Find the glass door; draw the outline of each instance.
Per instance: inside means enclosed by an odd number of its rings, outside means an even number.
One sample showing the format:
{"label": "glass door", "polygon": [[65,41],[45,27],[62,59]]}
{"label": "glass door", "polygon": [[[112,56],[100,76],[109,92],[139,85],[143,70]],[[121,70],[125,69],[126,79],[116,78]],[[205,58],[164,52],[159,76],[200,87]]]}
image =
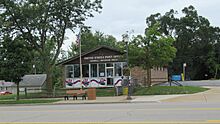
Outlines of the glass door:
{"label": "glass door", "polygon": [[106,68],[107,78],[107,85],[113,85],[114,80],[113,79],[114,70],[113,69],[115,68],[111,67],[107,67],[109,68]]}

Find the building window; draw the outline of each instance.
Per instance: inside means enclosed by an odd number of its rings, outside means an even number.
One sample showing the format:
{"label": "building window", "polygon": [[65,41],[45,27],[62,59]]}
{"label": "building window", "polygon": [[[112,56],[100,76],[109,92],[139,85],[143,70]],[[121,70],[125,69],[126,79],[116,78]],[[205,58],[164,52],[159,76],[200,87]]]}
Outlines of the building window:
{"label": "building window", "polygon": [[66,67],[66,78],[73,78],[73,66],[69,66],[71,65],[67,66]]}
{"label": "building window", "polygon": [[121,63],[115,63],[115,76],[122,76],[122,70]]}
{"label": "building window", "polygon": [[99,77],[105,77],[105,64],[99,64]]}
{"label": "building window", "polygon": [[82,65],[82,73],[83,77],[89,77],[89,64],[85,64],[87,65]]}
{"label": "building window", "polygon": [[98,76],[97,73],[98,72],[97,69],[97,64],[91,64],[91,77],[97,77]]}
{"label": "building window", "polygon": [[74,67],[74,76],[75,78],[79,78],[80,76],[80,68],[79,64],[75,64]]}
{"label": "building window", "polygon": [[113,67],[113,63],[107,63],[107,65],[106,63],[107,67]]}

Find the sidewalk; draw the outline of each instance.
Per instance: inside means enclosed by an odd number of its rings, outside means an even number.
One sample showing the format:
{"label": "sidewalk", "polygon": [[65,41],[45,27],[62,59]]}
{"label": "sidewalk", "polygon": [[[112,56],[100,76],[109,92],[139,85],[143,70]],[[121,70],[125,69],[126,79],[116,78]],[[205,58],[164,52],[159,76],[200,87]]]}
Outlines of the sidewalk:
{"label": "sidewalk", "polygon": [[178,97],[167,99],[162,100],[161,102],[200,102],[204,103],[211,102],[220,102],[220,87],[206,87],[211,89],[210,90],[206,90],[208,91],[192,94],[188,94]]}
{"label": "sidewalk", "polygon": [[80,99],[76,100],[72,100],[70,97],[70,100],[65,100],[59,101],[53,104],[102,104],[121,103],[149,103],[168,102],[207,102],[220,102],[220,87],[210,87],[209,86],[210,90],[204,92],[193,94],[189,94],[171,95],[157,95],[139,96],[131,96],[132,98],[132,100],[126,100],[127,96],[123,96],[105,97],[97,97],[96,100],[82,100]]}
{"label": "sidewalk", "polygon": [[102,104],[119,103],[145,103],[143,102],[149,103],[153,103],[160,102],[162,100],[174,98],[179,97],[184,95],[150,95],[148,96],[131,96],[132,98],[132,100],[126,100],[127,96],[122,96],[106,97],[97,97],[96,100],[85,100],[77,99],[79,100],[74,100],[70,98],[69,100],[65,100],[59,101],[53,104]]}

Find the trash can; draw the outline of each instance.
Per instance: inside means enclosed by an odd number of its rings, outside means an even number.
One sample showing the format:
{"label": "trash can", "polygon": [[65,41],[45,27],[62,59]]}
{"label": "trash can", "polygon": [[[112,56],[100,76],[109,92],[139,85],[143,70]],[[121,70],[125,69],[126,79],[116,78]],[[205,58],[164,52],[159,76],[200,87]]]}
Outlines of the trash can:
{"label": "trash can", "polygon": [[88,100],[96,100],[96,88],[88,88],[87,91]]}
{"label": "trash can", "polygon": [[124,87],[123,90],[123,95],[128,95],[128,87]]}

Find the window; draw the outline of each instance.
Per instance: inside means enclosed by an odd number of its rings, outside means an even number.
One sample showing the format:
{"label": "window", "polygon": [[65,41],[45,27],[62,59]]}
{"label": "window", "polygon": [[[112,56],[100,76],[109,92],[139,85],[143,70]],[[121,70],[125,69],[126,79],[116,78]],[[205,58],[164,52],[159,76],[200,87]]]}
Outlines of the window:
{"label": "window", "polygon": [[125,62],[122,63],[123,68],[126,68],[127,67],[127,63]]}
{"label": "window", "polygon": [[99,64],[99,77],[105,77],[105,64]]}
{"label": "window", "polygon": [[80,68],[79,64],[75,64],[74,67],[74,77],[79,78],[80,76]]}
{"label": "window", "polygon": [[82,65],[82,73],[83,77],[89,77],[89,64],[85,64],[87,65]]}
{"label": "window", "polygon": [[97,77],[98,76],[97,73],[97,64],[91,64],[91,77]]}
{"label": "window", "polygon": [[121,63],[115,63],[115,76],[122,76],[122,72]]}
{"label": "window", "polygon": [[113,63],[107,63],[107,67],[113,67]]}
{"label": "window", "polygon": [[66,78],[73,78],[73,66],[68,65],[67,67],[66,65]]}

